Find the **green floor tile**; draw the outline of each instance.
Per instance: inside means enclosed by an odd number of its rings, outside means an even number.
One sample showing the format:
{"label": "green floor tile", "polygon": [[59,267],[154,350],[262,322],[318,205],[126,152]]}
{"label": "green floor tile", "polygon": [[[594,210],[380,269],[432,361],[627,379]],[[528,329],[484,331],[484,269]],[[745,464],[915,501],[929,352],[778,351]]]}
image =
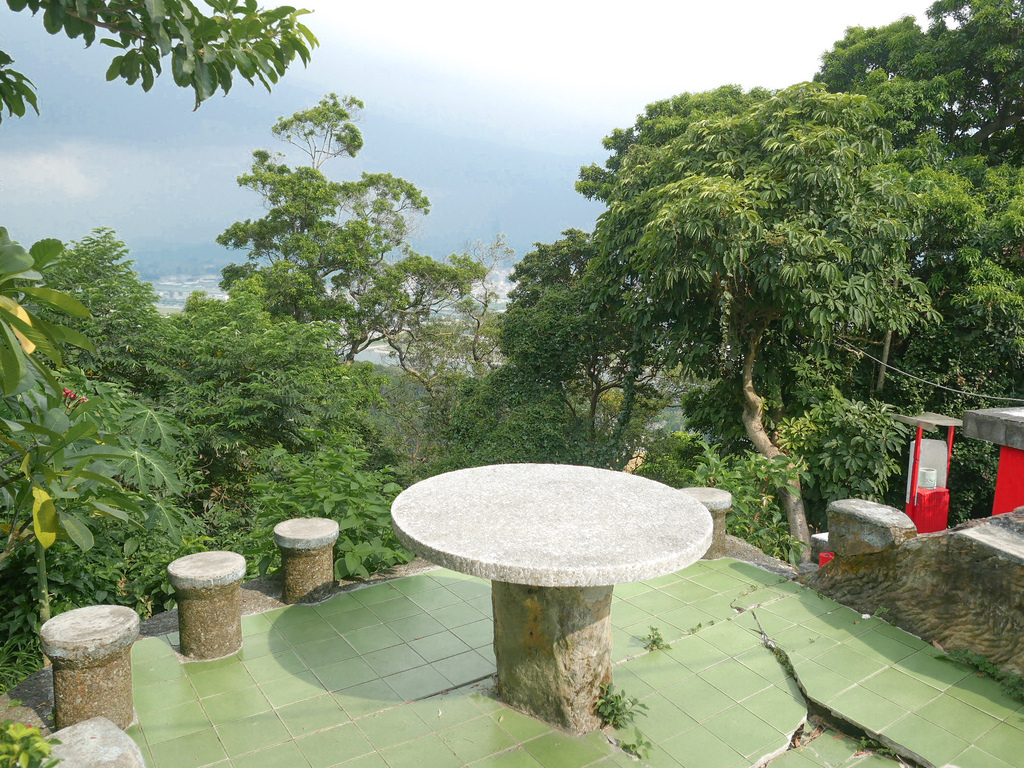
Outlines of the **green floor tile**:
{"label": "green floor tile", "polygon": [[364,606],[374,605],[392,599],[402,596],[402,593],[396,589],[393,583],[383,583],[353,590],[349,593]]}
{"label": "green floor tile", "polygon": [[141,714],[163,709],[196,700],[197,696],[188,678],[180,677],[150,685],[135,688],[133,696],[136,710]]}
{"label": "green floor tile", "polygon": [[431,734],[417,739],[383,749],[380,754],[389,768],[422,768],[426,766],[433,768],[458,768],[464,764],[436,734]]}
{"label": "green floor tile", "polygon": [[198,701],[194,701],[149,713],[139,713],[139,723],[148,744],[155,754],[160,743],[209,730],[211,726],[209,719]]}
{"label": "green floor tile", "polygon": [[[655,616],[680,608],[686,603],[660,590],[652,590],[652,591],[630,599],[627,603],[639,609]],[[623,606],[617,606],[618,609]]]}
{"label": "green floor tile", "polygon": [[297,655],[308,668],[315,668],[330,665],[356,656],[357,652],[344,638],[335,634],[333,638],[297,646],[295,650]]}
{"label": "green floor tile", "polygon": [[373,748],[353,722],[296,739],[295,743],[312,768],[329,768],[349,760],[371,753]]}
{"label": "green floor tile", "polygon": [[366,683],[379,677],[362,658],[355,657],[332,665],[316,668],[313,672],[327,691],[335,691]]}
{"label": "green floor tile", "polygon": [[360,607],[340,613],[326,616],[324,620],[340,634],[346,634],[369,627],[380,626],[380,620],[368,609],[360,605]]}
{"label": "green floor tile", "polygon": [[639,699],[643,699],[655,693],[656,688],[641,678],[635,675],[627,665],[620,665],[613,668],[613,683],[617,689],[632,697]]}
{"label": "green floor tile", "polygon": [[863,681],[861,685],[866,688],[881,694],[886,698],[899,704],[907,710],[912,711],[924,706],[938,696],[939,692],[934,688],[900,671],[894,667],[890,667]]}
{"label": "green floor tile", "polygon": [[685,605],[657,617],[657,624],[664,629],[668,626],[674,627],[678,630],[677,637],[697,631],[714,620],[713,616],[690,605]]}
{"label": "green floor tile", "polygon": [[1024,731],[1018,729],[1005,724],[1000,724],[983,736],[978,739],[975,745],[986,752],[1013,765],[1019,765],[1024,758]]}
{"label": "green floor tile", "polygon": [[202,768],[202,766],[212,765],[226,758],[226,753],[216,733],[211,728],[203,732],[190,734],[158,745],[151,746],[151,752],[156,768]]}
{"label": "green floor tile", "polygon": [[451,628],[451,632],[472,648],[481,647],[493,643],[494,637],[494,624],[492,619],[487,618],[483,618],[475,622]]}
{"label": "green floor tile", "polygon": [[608,750],[602,750],[583,737],[573,736],[556,731],[550,732],[530,741],[523,745],[524,749],[546,768],[581,768],[608,754]]}
{"label": "green floor tile", "polygon": [[938,689],[944,690],[972,674],[967,670],[936,656],[936,652],[932,650],[922,650],[901,660],[898,666],[902,671]]}
{"label": "green floor tile", "polygon": [[741,706],[781,733],[791,736],[806,719],[807,711],[803,698],[794,683],[785,687],[772,686],[743,700]]}
{"label": "green floor tile", "polygon": [[760,634],[752,627],[745,626],[735,621],[721,622],[700,631],[700,638],[721,651],[724,655],[733,656],[762,645]]}
{"label": "green floor tile", "polygon": [[320,616],[314,608],[309,606],[287,606],[268,611],[263,614],[277,630],[316,620],[320,620]]}
{"label": "green floor tile", "polygon": [[446,631],[444,626],[426,614],[418,613],[419,614],[388,622],[388,627],[403,640],[407,641],[428,637]]}
{"label": "green floor tile", "polygon": [[368,654],[386,648],[402,644],[402,638],[384,624],[348,632],[344,636],[349,644],[360,654]]}
{"label": "green floor tile", "polygon": [[349,760],[339,764],[337,768],[390,768],[384,760],[378,753],[372,753]]}
{"label": "green floor tile", "polygon": [[280,744],[290,739],[290,735],[276,714],[272,711],[248,717],[244,720],[217,726],[216,731],[229,757],[233,757]]}
{"label": "green floor tile", "polygon": [[243,638],[243,648],[239,656],[240,660],[247,661],[263,656],[290,651],[292,647],[273,627],[259,634],[250,635]]}
{"label": "green floor tile", "polygon": [[540,768],[541,764],[521,746],[490,756],[474,763],[473,768]]}
{"label": "green floor tile", "polygon": [[316,613],[325,618],[358,608],[362,606],[349,591],[338,594],[314,607]]}
{"label": "green floor tile", "polygon": [[426,663],[412,648],[403,643],[371,652],[362,654],[363,660],[367,662],[379,676],[384,677],[425,665]]}
{"label": "green floor tile", "polygon": [[894,664],[915,653],[915,649],[897,639],[876,630],[872,630],[846,642],[845,646],[888,665]]}
{"label": "green floor tile", "polygon": [[491,675],[495,674],[495,664],[487,659],[477,651],[468,651],[468,652],[434,662],[430,666],[447,679],[455,686],[461,686]]}
{"label": "green floor tile", "polygon": [[[416,668],[385,677],[385,681],[403,701],[411,701],[425,697],[435,695],[452,687],[454,683],[440,672],[430,666],[422,666]],[[462,682],[469,682],[470,678]]]}
{"label": "green floor tile", "polygon": [[815,738],[804,746],[804,752],[816,755],[821,761],[825,768],[838,768],[848,762],[861,749],[859,740],[831,731],[826,731]]}
{"label": "green floor tile", "polygon": [[749,563],[733,560],[721,567],[721,572],[725,573],[738,578],[761,585],[772,585],[787,581],[786,578],[765,570]]}
{"label": "green floor tile", "polygon": [[[882,732],[887,739],[934,765],[944,766],[970,746],[970,742],[951,732],[956,730],[956,724],[951,722],[949,731],[913,713],[903,718]],[[1024,756],[1024,742],[1019,747],[1017,754]]]}
{"label": "green floor tile", "polygon": [[612,607],[611,613],[611,621],[614,627],[625,627],[641,623],[649,623],[655,621],[653,614],[641,608],[630,601],[623,601]]}
{"label": "green floor tile", "polygon": [[490,717],[482,716],[440,731],[438,734],[442,741],[461,759],[467,763],[472,762],[504,750],[515,745],[515,741],[496,723]]}
{"label": "green floor tile", "polygon": [[245,660],[244,666],[252,678],[258,683],[264,683],[290,676],[298,673],[307,671],[308,667],[295,651],[290,649],[282,653],[258,657],[252,660]]}
{"label": "green floor tile", "polygon": [[470,600],[475,598],[484,597],[490,599],[491,593],[491,589],[490,582],[478,580],[467,580],[448,586],[448,589],[464,600]]}
{"label": "green floor tile", "polygon": [[447,630],[440,633],[409,641],[406,643],[426,661],[431,662],[461,654],[471,650],[469,646],[453,634]]}
{"label": "green floor tile", "polygon": [[971,746],[955,758],[953,764],[958,768],[1018,768],[1017,764],[1012,764],[1002,760],[995,756],[975,746]]}
{"label": "green floor tile", "polygon": [[701,726],[695,726],[694,728],[655,746],[685,766],[698,766],[702,768],[734,768],[744,759],[742,755],[713,733]]}
{"label": "green floor tile", "polygon": [[411,599],[424,610],[432,613],[437,610],[453,605],[463,603],[462,599],[448,590],[442,587],[437,587],[430,590],[410,595]]}
{"label": "green floor tile", "polygon": [[[435,732],[480,716],[484,712],[466,695],[466,689],[427,698],[408,704],[408,708],[415,712],[431,731]],[[508,711],[517,714],[513,710],[501,709],[498,714]]]}
{"label": "green floor tile", "polygon": [[943,694],[916,710],[915,714],[958,735],[972,743],[996,726],[1000,721],[989,714],[975,708],[954,697]]}
{"label": "green floor tile", "polygon": [[293,646],[301,646],[306,644],[336,639],[340,633],[324,619],[317,615],[315,620],[277,628],[280,634]]}
{"label": "green floor tile", "polygon": [[550,731],[551,727],[536,718],[524,714],[510,708],[507,708],[491,713],[490,717],[516,740],[521,743],[527,741]]}
{"label": "green floor tile", "polygon": [[687,577],[681,573],[671,573],[649,579],[645,579],[643,583],[653,588],[660,589],[682,581]]}
{"label": "green floor tile", "polygon": [[333,695],[336,700],[353,720],[393,707],[402,703],[400,697],[382,680],[374,679],[365,683],[345,688],[339,691],[335,691]]}
{"label": "green floor tile", "polygon": [[[714,594],[711,597],[699,600],[691,604],[695,608],[710,615],[712,621],[716,622],[735,618],[738,612],[733,608],[732,604],[734,596],[729,594]],[[707,627],[709,625],[706,621],[703,626]]]}
{"label": "green floor tile", "polygon": [[292,742],[281,744],[256,752],[233,758],[232,763],[233,768],[305,768],[308,764],[298,747]]}
{"label": "green floor tile", "polygon": [[259,688],[274,707],[282,707],[329,692],[313,672],[309,670],[286,677],[260,684]]}
{"label": "green floor tile", "polygon": [[904,716],[907,712],[904,708],[874,692],[860,687],[854,687],[834,697],[826,703],[829,708],[838,712],[846,719],[866,731],[877,733],[882,732]]}
{"label": "green floor tile", "polygon": [[771,633],[772,639],[784,650],[792,656],[800,656],[806,658],[813,658],[838,645],[836,640],[817,631],[812,624],[808,626],[802,625],[795,625],[783,630]]}
{"label": "green floor tile", "polygon": [[493,617],[493,604],[490,596],[482,596],[466,600],[467,604],[473,607],[489,619]]}
{"label": "green floor tile", "polygon": [[734,705],[733,700],[706,681],[698,677],[693,677],[662,691],[663,695],[683,712],[697,722],[702,722]]}
{"label": "green floor tile", "polygon": [[272,625],[265,614],[253,614],[241,617],[241,625],[243,638],[261,634],[269,631]]}
{"label": "green floor tile", "polygon": [[424,573],[402,578],[393,582],[393,586],[400,592],[405,595],[411,595],[431,590],[438,587],[438,582],[428,573]]}
{"label": "green floor tile", "polygon": [[345,723],[350,719],[348,715],[330,694],[323,694],[290,705],[277,708],[277,713],[292,737],[299,737]]}
{"label": "green floor tile", "polygon": [[622,668],[627,669],[640,679],[645,681],[655,689],[663,689],[691,676],[694,672],[663,650],[646,653],[626,663]]}
{"label": "green floor tile", "polygon": [[702,723],[704,728],[752,762],[783,748],[788,744],[791,736],[783,734],[748,710],[740,706],[734,706]]}
{"label": "green floor tile", "polygon": [[717,648],[703,640],[699,633],[680,640],[672,644],[672,649],[661,651],[695,672],[699,672],[725,660],[727,656]]}
{"label": "green floor tile", "polygon": [[1020,702],[1007,694],[997,682],[989,678],[970,675],[948,689],[947,694],[956,698],[1001,720],[1005,719],[1017,711],[1020,707]]}
{"label": "green floor tile", "polygon": [[782,684],[788,679],[789,675],[772,652],[762,646],[758,646],[738,655],[734,659],[745,667],[772,684]]}
{"label": "green floor tile", "polygon": [[[685,713],[675,704],[660,694],[655,694],[644,699],[643,703],[648,709],[634,711],[636,716],[634,725],[651,741],[657,743],[677,735],[691,728],[697,724],[696,720]],[[616,733],[617,737],[630,740],[632,732],[633,724],[625,727]]]}
{"label": "green floor tile", "polygon": [[640,595],[645,593],[651,591],[651,587],[641,582],[629,582],[621,584],[615,585],[613,592],[613,608],[619,601]]}
{"label": "green floor tile", "polygon": [[209,671],[193,672],[189,676],[192,685],[201,698],[253,686],[257,684],[240,661],[232,665]]}
{"label": "green floor tile", "polygon": [[734,597],[742,592],[747,591],[747,583],[741,578],[735,577],[724,571],[710,571],[687,577],[693,582],[719,593],[727,593]]}
{"label": "green floor tile", "polygon": [[211,722],[215,725],[231,722],[265,712],[271,709],[271,704],[259,690],[247,688],[204,698],[201,703]]}
{"label": "green floor tile", "polygon": [[819,761],[809,752],[802,748],[797,748],[790,750],[776,758],[770,764],[772,768],[824,768],[823,763]]}
{"label": "green floor tile", "polygon": [[815,660],[805,660],[794,664],[794,671],[810,697],[815,701],[823,704],[854,685],[852,681],[842,675],[836,674],[835,670],[820,664]]}
{"label": "green floor tile", "polygon": [[184,676],[184,671],[176,656],[161,656],[141,661],[133,661],[132,665],[133,685],[139,687],[165,681]]}
{"label": "green floor tile", "polygon": [[739,702],[767,688],[770,684],[765,678],[748,669],[736,660],[732,659],[698,673],[701,677],[735,701]]}
{"label": "green floor tile", "polygon": [[395,598],[368,606],[369,610],[383,622],[387,623],[423,613],[423,609],[409,598],[403,595]]}
{"label": "green floor tile", "polygon": [[430,733],[430,729],[412,709],[406,706],[401,706],[360,718],[357,723],[359,729],[375,749],[379,751],[388,747],[417,739]]}
{"label": "green floor tile", "polygon": [[663,588],[661,591],[685,604],[688,604],[711,597],[717,594],[714,590],[696,583],[688,579],[684,579]]}
{"label": "green floor tile", "polygon": [[133,644],[131,651],[131,655],[133,663],[143,662],[166,657],[175,658],[175,651],[167,641],[161,636],[156,638],[147,638],[139,640]]}
{"label": "green floor tile", "polygon": [[870,676],[875,674],[888,666],[886,663],[865,655],[841,643],[836,646],[816,656],[815,661],[841,675],[852,682],[859,682]]}

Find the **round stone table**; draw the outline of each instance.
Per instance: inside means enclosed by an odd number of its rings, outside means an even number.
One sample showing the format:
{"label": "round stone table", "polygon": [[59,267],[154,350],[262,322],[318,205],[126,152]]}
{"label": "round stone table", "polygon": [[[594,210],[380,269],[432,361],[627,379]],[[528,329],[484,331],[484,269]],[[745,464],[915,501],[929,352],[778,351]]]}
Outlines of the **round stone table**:
{"label": "round stone table", "polygon": [[392,506],[393,525],[399,539],[414,552],[439,565],[492,581],[495,649],[499,691],[506,703],[571,732],[586,733],[602,726],[594,708],[602,686],[611,683],[611,638],[610,609],[613,584],[645,580],[678,570],[700,559],[712,541],[712,518],[706,507],[683,492],[641,477],[595,468],[559,465],[515,464],[466,469],[440,475],[413,485],[398,496]]}

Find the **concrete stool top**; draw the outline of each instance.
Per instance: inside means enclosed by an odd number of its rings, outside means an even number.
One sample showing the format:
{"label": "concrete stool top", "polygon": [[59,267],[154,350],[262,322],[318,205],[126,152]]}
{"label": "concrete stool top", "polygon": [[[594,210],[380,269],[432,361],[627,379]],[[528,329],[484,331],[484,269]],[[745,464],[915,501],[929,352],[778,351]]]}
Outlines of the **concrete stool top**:
{"label": "concrete stool top", "polygon": [[708,487],[687,487],[679,490],[694,498],[712,511],[727,510],[731,508],[732,504],[732,496],[730,492],[721,489]]}
{"label": "concrete stool top", "polygon": [[246,571],[246,564],[243,556],[235,553],[222,551],[211,551],[180,557],[167,566],[170,583],[176,589],[201,589],[227,585],[242,579]]}
{"label": "concrete stool top", "polygon": [[285,549],[314,550],[331,545],[339,538],[339,525],[337,521],[323,518],[295,518],[278,523],[274,529],[274,537],[278,546]]}
{"label": "concrete stool top", "polygon": [[85,662],[108,656],[130,647],[138,636],[140,621],[135,611],[123,606],[100,605],[80,608],[65,612],[45,622],[40,631],[42,650],[49,657],[56,660],[76,662]]}
{"label": "concrete stool top", "polygon": [[466,469],[439,475],[420,482],[401,493],[392,505],[393,526],[402,543],[434,563],[479,577],[516,584],[567,587],[604,586],[647,579],[683,568],[699,559],[711,545],[713,523],[706,507],[675,489],[639,476],[589,467],[534,464],[510,464]]}

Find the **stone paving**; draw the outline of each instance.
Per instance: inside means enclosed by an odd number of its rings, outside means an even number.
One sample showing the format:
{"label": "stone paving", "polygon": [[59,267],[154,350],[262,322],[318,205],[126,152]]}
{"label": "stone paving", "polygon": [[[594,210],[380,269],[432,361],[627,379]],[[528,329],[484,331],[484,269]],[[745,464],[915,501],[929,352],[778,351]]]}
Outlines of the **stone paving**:
{"label": "stone paving", "polygon": [[[1024,704],[1005,695],[996,683],[940,659],[938,650],[876,617],[864,617],[797,584],[736,560],[701,561],[679,572],[645,582],[617,585],[612,611],[616,687],[648,706],[635,724],[651,748],[639,763],[616,745],[638,741],[634,728],[573,738],[505,706],[494,696],[489,582],[441,569],[342,593],[321,605],[282,608],[243,618],[244,648],[235,656],[210,662],[180,664],[173,634],[137,642],[132,653],[138,723],[128,730],[155,768],[218,766],[222,768],[393,768],[434,767],[573,768],[649,765],[653,768],[739,768],[769,764],[774,768],[899,765],[897,760],[863,749],[860,740],[829,731],[792,747],[792,737],[808,716],[804,695],[763,642],[756,622],[785,651],[813,703],[923,765],[968,768],[1018,768],[1024,764]],[[672,648],[646,652],[640,639],[657,628]]]}

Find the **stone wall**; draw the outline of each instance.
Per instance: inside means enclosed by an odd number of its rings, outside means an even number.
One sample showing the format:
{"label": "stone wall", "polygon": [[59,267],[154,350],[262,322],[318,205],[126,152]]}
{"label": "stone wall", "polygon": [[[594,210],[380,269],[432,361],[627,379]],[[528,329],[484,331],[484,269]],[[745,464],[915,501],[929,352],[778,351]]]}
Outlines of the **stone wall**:
{"label": "stone wall", "polygon": [[1009,514],[971,521],[945,532],[907,536],[907,517],[897,510],[857,500],[845,500],[829,506],[829,540],[836,553],[834,561],[799,579],[809,587],[863,613],[881,613],[886,620],[946,650],[961,648],[977,652],[1009,671],[1024,675],[1024,506]]}

